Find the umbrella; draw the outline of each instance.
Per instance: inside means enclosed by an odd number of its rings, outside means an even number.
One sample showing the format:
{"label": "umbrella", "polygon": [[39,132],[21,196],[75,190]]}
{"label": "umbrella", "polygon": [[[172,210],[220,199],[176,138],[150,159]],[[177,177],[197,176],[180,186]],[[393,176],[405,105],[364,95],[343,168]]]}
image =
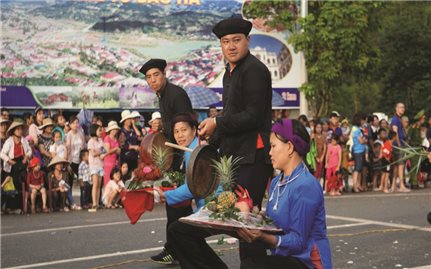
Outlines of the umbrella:
{"label": "umbrella", "polygon": [[272,93],[272,106],[274,107],[279,106],[283,106],[285,101],[284,100],[282,96],[280,94],[273,90]]}
{"label": "umbrella", "polygon": [[201,87],[192,86],[192,87],[187,88],[185,89],[190,99],[193,108],[207,107],[207,106],[220,102],[220,98],[219,97],[216,93],[209,89]]}

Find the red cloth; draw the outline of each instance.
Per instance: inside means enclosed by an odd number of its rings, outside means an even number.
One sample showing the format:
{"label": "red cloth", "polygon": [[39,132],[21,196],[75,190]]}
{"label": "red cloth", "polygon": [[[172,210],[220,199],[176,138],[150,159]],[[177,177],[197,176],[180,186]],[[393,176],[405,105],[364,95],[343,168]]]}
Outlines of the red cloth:
{"label": "red cloth", "polygon": [[264,144],[261,136],[260,133],[258,133],[256,145],[256,149],[260,149],[264,148]]}
{"label": "red cloth", "polygon": [[319,251],[318,250],[316,244],[314,244],[312,252],[311,251],[310,257],[314,266],[315,269],[321,269],[323,268]]}
{"label": "red cloth", "polygon": [[384,144],[382,149],[383,155],[384,158],[388,161],[390,161],[392,157],[392,142],[390,140],[386,140]]}
{"label": "red cloth", "polygon": [[24,153],[23,148],[21,143],[14,143],[14,159],[21,157],[25,156],[24,155]]}
{"label": "red cloth", "polygon": [[326,168],[326,172],[327,188],[327,192],[334,190],[337,190],[337,177],[336,172],[337,167],[328,167],[330,168]]}
{"label": "red cloth", "polygon": [[147,189],[138,190],[132,191],[127,191],[123,190],[120,194],[121,199],[125,209],[125,211],[129,219],[131,224],[136,224],[142,214],[146,211],[152,211],[154,207],[154,196],[145,191],[152,190],[152,188]]}

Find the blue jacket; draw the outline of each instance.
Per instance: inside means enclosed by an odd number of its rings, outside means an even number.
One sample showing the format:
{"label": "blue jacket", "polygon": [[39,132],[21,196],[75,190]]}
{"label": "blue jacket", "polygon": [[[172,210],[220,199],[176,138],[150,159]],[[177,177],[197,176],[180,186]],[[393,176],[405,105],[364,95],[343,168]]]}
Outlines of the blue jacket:
{"label": "blue jacket", "polygon": [[286,181],[293,179],[290,183],[279,186],[278,184],[283,174],[281,174],[272,180],[270,190],[270,198],[267,205],[267,215],[272,218],[276,226],[283,229],[284,234],[279,237],[278,247],[272,250],[272,255],[290,256],[298,258],[310,268],[314,268],[310,256],[315,244],[317,247],[322,263],[324,269],[328,269],[332,268],[331,252],[326,229],[326,218],[323,193],[321,186],[314,176],[310,173],[303,163],[302,163],[295,168],[290,177],[286,177]]}
{"label": "blue jacket", "polygon": [[[194,197],[187,185],[187,179],[186,177],[185,183],[179,187],[173,190],[166,191],[165,194],[166,197],[166,201],[168,205],[174,205],[182,202],[188,200],[193,199]],[[184,152],[184,157],[185,169],[186,169],[192,153],[187,151]],[[197,210],[204,206],[204,199],[199,199],[195,198],[195,201],[197,206]],[[188,148],[193,149],[197,147],[198,145],[198,139],[196,136],[195,138],[192,142],[188,147]]]}

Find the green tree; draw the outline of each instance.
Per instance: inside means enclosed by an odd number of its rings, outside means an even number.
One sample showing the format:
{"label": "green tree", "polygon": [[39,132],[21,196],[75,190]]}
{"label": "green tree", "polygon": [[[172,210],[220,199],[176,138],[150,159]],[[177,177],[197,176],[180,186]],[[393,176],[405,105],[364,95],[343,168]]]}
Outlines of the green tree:
{"label": "green tree", "polygon": [[[252,1],[247,14],[252,18],[259,17],[269,18],[268,25],[280,27],[282,25],[293,33],[287,41],[292,44],[295,50],[304,52],[309,81],[300,88],[305,94],[316,117],[327,115],[334,94],[339,90],[342,85],[348,86],[352,83],[363,83],[368,80],[378,65],[379,59],[379,50],[368,36],[370,29],[376,26],[372,16],[381,4],[370,2],[343,2],[315,1],[309,2],[309,15],[305,18],[299,18],[295,13],[294,2],[289,3],[277,1]],[[281,5],[287,5],[289,8],[282,9]],[[303,31],[297,31],[298,24]]]}
{"label": "green tree", "polygon": [[384,5],[384,8],[380,14],[382,21],[382,26],[380,32],[379,46],[381,47],[382,55],[381,65],[377,74],[382,84],[382,94],[380,102],[382,109],[388,113],[393,113],[394,104],[401,101],[405,103],[407,107],[407,115],[412,116],[420,110],[424,108],[431,111],[431,3],[427,2],[392,2]]}

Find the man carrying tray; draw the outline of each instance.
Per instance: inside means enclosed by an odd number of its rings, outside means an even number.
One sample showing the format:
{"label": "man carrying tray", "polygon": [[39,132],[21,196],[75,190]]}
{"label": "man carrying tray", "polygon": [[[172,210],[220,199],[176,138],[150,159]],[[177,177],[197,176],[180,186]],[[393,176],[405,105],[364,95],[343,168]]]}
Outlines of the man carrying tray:
{"label": "man carrying tray", "polygon": [[[221,154],[228,156],[241,157],[236,183],[248,190],[253,201],[253,205],[260,207],[268,181],[272,173],[269,157],[269,135],[271,127],[271,101],[272,97],[271,76],[267,67],[249,52],[250,32],[252,27],[251,23],[240,18],[231,18],[219,22],[212,30],[220,40],[220,42],[224,56],[227,62],[226,69],[223,79],[223,116],[204,120],[200,125],[199,135],[210,138],[210,144],[220,147]],[[179,259],[183,268],[226,268],[220,259],[208,256],[201,260],[195,259],[191,262]],[[241,261],[250,257],[266,256],[266,249],[257,243],[250,244],[241,242],[240,247],[240,255]],[[201,229],[177,222],[172,230],[169,227],[168,236],[174,236],[177,228],[183,232],[193,233],[196,228],[196,236],[202,236]],[[208,248],[207,244],[201,247]]]}

